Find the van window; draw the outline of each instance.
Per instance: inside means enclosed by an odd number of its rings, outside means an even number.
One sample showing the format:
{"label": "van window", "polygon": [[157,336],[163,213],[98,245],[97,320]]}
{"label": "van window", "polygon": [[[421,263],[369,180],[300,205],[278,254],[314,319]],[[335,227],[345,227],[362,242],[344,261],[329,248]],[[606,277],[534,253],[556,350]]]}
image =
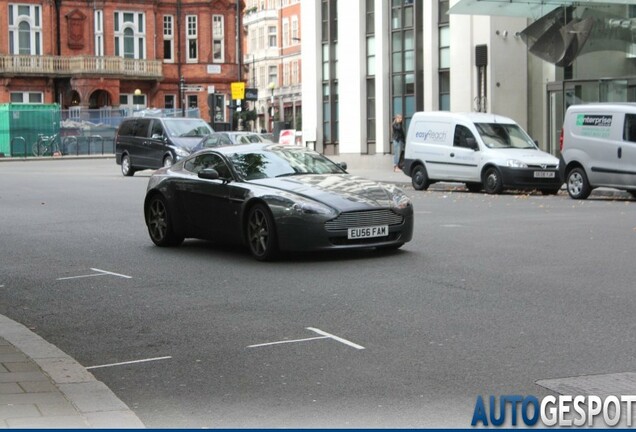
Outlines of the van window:
{"label": "van window", "polygon": [[134,134],[134,129],[135,121],[133,120],[129,120],[127,121],[123,121],[120,126],[118,131],[118,135],[123,136],[133,136]]}
{"label": "van window", "polygon": [[488,123],[474,123],[484,143],[487,147],[495,149],[499,148],[536,149],[537,147],[527,134],[516,124]]}
{"label": "van window", "polygon": [[461,125],[457,125],[455,131],[454,139],[453,142],[453,146],[457,147],[472,148],[467,142],[467,138],[472,138],[474,141],[474,136],[470,130],[466,127]]}
{"label": "van window", "polygon": [[157,135],[161,137],[165,136],[164,135],[164,130],[162,125],[160,121],[159,120],[155,120],[154,122],[153,120],[152,130],[150,135],[151,137]]}
{"label": "van window", "polygon": [[626,114],[625,117],[624,134],[623,138],[625,141],[636,142],[636,114]]}
{"label": "van window", "polygon": [[146,137],[150,136],[148,134],[150,126],[150,119],[138,119],[137,121],[137,125],[135,131],[134,136],[139,137]]}

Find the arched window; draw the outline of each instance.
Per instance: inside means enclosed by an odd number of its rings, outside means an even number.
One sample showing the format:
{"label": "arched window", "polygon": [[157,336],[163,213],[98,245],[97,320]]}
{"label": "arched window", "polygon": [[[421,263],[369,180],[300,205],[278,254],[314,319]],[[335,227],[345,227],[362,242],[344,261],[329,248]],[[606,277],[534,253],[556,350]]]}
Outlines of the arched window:
{"label": "arched window", "polygon": [[21,21],[18,27],[18,54],[23,55],[31,55],[31,27],[27,21]]}

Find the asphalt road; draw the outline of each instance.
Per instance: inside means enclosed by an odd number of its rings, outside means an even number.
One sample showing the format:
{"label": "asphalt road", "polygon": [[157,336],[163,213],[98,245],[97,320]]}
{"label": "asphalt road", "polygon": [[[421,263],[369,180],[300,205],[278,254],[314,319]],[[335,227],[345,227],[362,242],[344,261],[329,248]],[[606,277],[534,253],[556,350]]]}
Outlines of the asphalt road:
{"label": "asphalt road", "polygon": [[477,396],[512,394],[543,396],[551,391],[535,383],[539,380],[636,371],[635,285],[636,201],[599,198],[576,202],[563,193],[556,196],[513,194],[492,196],[448,190],[421,192],[409,190],[416,208],[415,236],[401,251],[292,255],[273,263],[255,262],[244,249],[189,240],[177,249],[156,248],[150,241],[143,220],[142,203],[150,171],[125,179],[112,159],[0,163],[0,313],[24,324],[89,368],[150,427],[257,427],[469,427]]}

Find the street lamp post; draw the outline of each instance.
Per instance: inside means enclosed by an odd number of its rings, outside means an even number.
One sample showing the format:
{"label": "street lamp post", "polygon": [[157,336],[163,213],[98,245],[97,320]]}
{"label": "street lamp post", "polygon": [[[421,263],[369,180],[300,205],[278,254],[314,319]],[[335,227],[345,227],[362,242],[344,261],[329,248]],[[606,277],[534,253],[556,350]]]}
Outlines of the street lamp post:
{"label": "street lamp post", "polygon": [[179,81],[180,98],[181,104],[182,117],[185,117],[185,79],[182,75]]}
{"label": "street lamp post", "polygon": [[273,131],[274,113],[274,92],[276,85],[274,82],[270,82],[268,86],[271,92],[270,107],[270,115],[271,127],[270,131]]}

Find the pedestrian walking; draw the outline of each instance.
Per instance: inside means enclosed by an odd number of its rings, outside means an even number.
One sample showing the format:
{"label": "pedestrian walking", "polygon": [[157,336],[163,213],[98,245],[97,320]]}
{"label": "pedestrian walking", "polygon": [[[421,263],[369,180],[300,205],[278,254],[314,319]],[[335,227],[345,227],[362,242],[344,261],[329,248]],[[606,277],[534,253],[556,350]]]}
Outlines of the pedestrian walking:
{"label": "pedestrian walking", "polygon": [[405,138],[405,134],[403,126],[403,118],[401,114],[396,114],[393,121],[392,126],[393,152],[394,171],[399,173],[402,164],[404,148]]}

